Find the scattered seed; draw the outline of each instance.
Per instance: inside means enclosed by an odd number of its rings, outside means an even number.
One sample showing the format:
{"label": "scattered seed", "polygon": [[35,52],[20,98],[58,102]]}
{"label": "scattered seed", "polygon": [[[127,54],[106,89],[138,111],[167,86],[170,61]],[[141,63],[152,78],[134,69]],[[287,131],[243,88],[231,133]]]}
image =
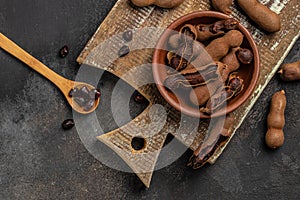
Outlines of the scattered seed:
{"label": "scattered seed", "polygon": [[129,47],[125,45],[122,47],[121,47],[118,53],[119,57],[123,57],[127,55],[130,51]]}
{"label": "scattered seed", "polygon": [[99,99],[101,96],[101,92],[97,89],[95,93],[95,100]]}
{"label": "scattered seed", "polygon": [[73,119],[69,119],[65,120],[62,124],[62,128],[65,130],[68,130],[74,127],[75,125],[75,123]]}
{"label": "scattered seed", "polygon": [[123,33],[123,38],[126,42],[130,42],[132,40],[133,36],[133,32],[130,30],[127,31]]}
{"label": "scattered seed", "polygon": [[62,58],[64,58],[68,55],[69,51],[69,49],[67,45],[66,45],[62,47],[59,52],[59,56]]}
{"label": "scattered seed", "polygon": [[145,103],[146,102],[146,98],[142,95],[136,91],[134,94],[134,101],[139,104]]}

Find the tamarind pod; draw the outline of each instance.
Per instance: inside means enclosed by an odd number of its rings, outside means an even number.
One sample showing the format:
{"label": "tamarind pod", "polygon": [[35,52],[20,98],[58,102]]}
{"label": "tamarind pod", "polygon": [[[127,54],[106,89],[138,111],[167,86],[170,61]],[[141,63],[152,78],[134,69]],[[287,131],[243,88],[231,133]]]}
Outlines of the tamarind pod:
{"label": "tamarind pod", "polygon": [[284,64],[278,73],[280,74],[280,78],[285,81],[295,81],[300,80],[300,60],[292,63],[290,63]]}
{"label": "tamarind pod", "polygon": [[281,28],[281,21],[279,15],[274,12],[264,5],[260,3],[256,0],[237,0],[238,5],[239,5],[253,21],[263,29],[268,32],[276,32],[280,30]]}
{"label": "tamarind pod", "polygon": [[268,115],[267,122],[268,126],[268,130],[266,134],[265,139],[267,146],[271,148],[277,148],[283,145],[284,141],[284,134],[283,130],[285,123],[284,113],[286,105],[286,99],[284,90],[277,92],[273,95],[271,102],[271,105],[270,112]]}
{"label": "tamarind pod", "polygon": [[218,72],[218,78],[215,80],[211,82],[206,85],[200,86],[195,88],[191,91],[189,96],[190,100],[194,105],[201,106],[205,104],[210,98],[211,96],[215,94],[215,93],[220,87],[224,86],[224,82],[228,77],[229,71],[227,66],[220,62],[216,62],[218,67],[217,74]]}
{"label": "tamarind pod", "polygon": [[197,39],[200,41],[205,41],[219,37],[225,35],[225,32],[228,31],[236,29],[238,25],[238,21],[232,18],[225,20],[221,20],[211,24],[201,24],[195,25],[195,26],[197,33]]}
{"label": "tamarind pod", "polygon": [[237,30],[232,30],[228,32],[222,37],[214,40],[205,48],[205,49],[210,56],[211,56],[212,60],[218,61],[222,58],[227,55],[230,49],[230,48],[234,48],[239,46],[242,44],[244,35],[239,31]]}
{"label": "tamarind pod", "polygon": [[230,6],[234,3],[233,2],[232,0],[212,0],[212,5],[215,10],[222,12],[228,15],[231,14],[232,10],[231,12]]}
{"label": "tamarind pod", "polygon": [[154,4],[160,7],[165,8],[171,8],[176,7],[183,3],[185,1],[183,0],[156,0]]}
{"label": "tamarind pod", "polygon": [[209,159],[213,154],[218,147],[218,144],[225,140],[226,139],[231,136],[232,132],[233,122],[234,124],[234,118],[232,114],[228,114],[230,115],[227,115],[224,123],[222,119],[217,121],[214,125],[212,130],[209,132],[208,136],[203,142],[194,152],[189,161],[187,165],[193,167],[193,169],[197,169],[204,165]]}
{"label": "tamarind pod", "polygon": [[151,5],[156,5],[163,8],[172,8],[178,6],[182,3],[183,3],[184,0],[131,0],[131,2],[135,5],[139,7],[143,7]]}
{"label": "tamarind pod", "polygon": [[284,143],[284,133],[282,129],[270,128],[269,128],[266,134],[265,139],[266,143],[269,148],[275,149],[283,145]]}

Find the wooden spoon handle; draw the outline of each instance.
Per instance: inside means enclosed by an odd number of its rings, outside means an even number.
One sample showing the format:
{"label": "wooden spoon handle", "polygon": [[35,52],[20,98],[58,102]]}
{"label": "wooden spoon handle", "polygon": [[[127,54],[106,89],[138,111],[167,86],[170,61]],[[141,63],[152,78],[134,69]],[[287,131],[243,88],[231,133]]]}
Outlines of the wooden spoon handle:
{"label": "wooden spoon handle", "polygon": [[10,54],[14,56],[45,77],[51,81],[57,86],[60,88],[68,80],[54,72],[38,60],[25,51],[12,41],[1,33],[0,34],[0,47]]}

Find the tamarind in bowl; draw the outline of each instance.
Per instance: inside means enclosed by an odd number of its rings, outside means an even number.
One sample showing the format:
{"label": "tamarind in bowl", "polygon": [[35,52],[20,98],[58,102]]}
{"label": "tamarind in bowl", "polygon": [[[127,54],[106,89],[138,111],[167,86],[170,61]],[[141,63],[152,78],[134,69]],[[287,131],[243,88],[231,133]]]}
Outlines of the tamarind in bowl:
{"label": "tamarind in bowl", "polygon": [[[168,46],[169,38],[172,37],[171,41],[178,41],[174,32],[178,32],[189,28],[193,34],[194,29],[192,26],[197,28],[199,24],[211,24],[216,23],[221,20],[228,20],[233,18],[219,12],[209,11],[198,11],[184,16],[171,23],[167,29],[161,36],[155,48],[152,63],[152,69],[155,82],[160,93],[169,104],[179,111],[185,114],[193,117],[206,118],[218,117],[230,113],[242,105],[251,95],[256,85],[259,75],[259,56],[257,47],[251,35],[246,28],[242,26],[239,22],[236,25],[236,30],[242,33],[244,37],[241,44],[239,43],[232,42],[231,46],[222,45],[218,48],[231,48],[225,50],[229,53],[235,46],[233,45],[240,45],[239,48],[244,49],[248,49],[252,52],[253,60],[250,62],[241,62],[239,67],[235,72],[243,81],[243,90],[236,96],[228,101],[227,101],[226,106],[209,114],[202,112],[199,106],[195,105],[189,100],[188,95],[189,92],[181,91],[175,94],[174,92],[165,87],[165,81],[170,75],[167,58],[174,55],[167,50]],[[204,46],[208,46],[209,43],[216,39],[215,37],[220,38],[219,34],[213,34],[211,39],[201,42]],[[189,71],[189,63],[183,63],[183,70]],[[218,53],[218,56],[214,57],[221,60],[212,60],[220,63],[222,60],[222,54]],[[248,57],[241,52],[241,56],[245,59]],[[197,48],[192,47],[194,51],[197,52]],[[221,51],[221,49],[216,48],[216,51]],[[198,62],[206,62],[203,59]],[[182,61],[176,59],[177,63]],[[172,44],[175,48],[177,45]],[[189,80],[193,82],[193,79]],[[184,83],[182,80],[180,83]],[[199,42],[199,37],[197,37]]]}

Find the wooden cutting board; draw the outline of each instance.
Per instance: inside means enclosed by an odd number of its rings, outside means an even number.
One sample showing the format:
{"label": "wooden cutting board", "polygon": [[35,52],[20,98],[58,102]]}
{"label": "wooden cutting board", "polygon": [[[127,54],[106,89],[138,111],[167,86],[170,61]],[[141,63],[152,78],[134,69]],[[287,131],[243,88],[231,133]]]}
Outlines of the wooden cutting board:
{"label": "wooden cutting board", "polygon": [[[167,136],[170,133],[192,150],[195,150],[201,143],[205,137],[209,133],[208,129],[210,120],[201,120],[197,131],[176,132],[181,121],[181,114],[170,106],[162,97],[154,84],[150,84],[142,86],[145,81],[153,82],[151,69],[139,71],[136,67],[147,63],[151,63],[153,49],[140,49],[143,47],[154,47],[162,31],[172,22],[183,15],[196,11],[200,11],[211,10],[210,0],[187,0],[181,5],[173,9],[162,9],[155,6],[150,6],[142,8],[134,7],[129,0],[119,0],[112,9],[88,43],[80,55],[77,61],[81,64],[85,64],[106,70],[121,78],[136,89],[150,101],[149,107],[129,123],[122,127],[106,134],[99,136],[98,139],[107,145],[117,153],[132,169],[148,188],[149,187],[157,160]],[[234,4],[232,16],[240,21],[251,33],[259,49],[261,66],[260,76],[255,90],[251,97],[239,108],[233,112],[235,119],[232,135],[220,149],[214,153],[209,161],[212,165],[223,151],[240,126],[266,86],[278,69],[284,59],[299,36],[300,21],[299,0],[285,0],[283,1],[271,0],[260,1],[280,15],[282,22],[282,28],[280,32],[272,34],[267,34],[246,17],[244,12],[242,12]],[[139,36],[135,35],[129,47],[138,49],[123,58],[116,59],[119,48],[125,43],[118,34],[130,29]],[[156,130],[152,117],[156,113],[157,120],[161,120],[164,116],[158,109],[153,109],[153,105],[163,105],[167,111],[166,122],[160,130]],[[134,151],[131,146],[131,141],[134,136],[142,136],[146,138],[146,147],[139,152]],[[143,29],[144,27],[144,31],[136,31]]]}

